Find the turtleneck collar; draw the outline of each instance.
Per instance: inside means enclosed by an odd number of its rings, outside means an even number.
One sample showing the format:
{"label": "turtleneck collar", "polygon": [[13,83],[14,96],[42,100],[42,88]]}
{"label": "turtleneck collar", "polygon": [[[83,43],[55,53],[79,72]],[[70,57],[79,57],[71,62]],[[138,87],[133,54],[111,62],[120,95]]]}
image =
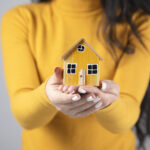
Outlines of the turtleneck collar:
{"label": "turtleneck collar", "polygon": [[101,8],[100,0],[52,0],[58,7],[59,8],[66,11],[77,12],[86,12],[96,10]]}

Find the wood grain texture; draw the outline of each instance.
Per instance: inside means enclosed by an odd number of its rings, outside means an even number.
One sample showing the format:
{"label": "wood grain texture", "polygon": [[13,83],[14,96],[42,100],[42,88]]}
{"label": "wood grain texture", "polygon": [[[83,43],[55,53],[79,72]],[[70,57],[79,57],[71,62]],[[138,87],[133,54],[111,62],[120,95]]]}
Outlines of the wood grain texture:
{"label": "wood grain texture", "polygon": [[[72,49],[72,50],[69,54],[69,55],[64,61],[64,75],[63,84],[68,85],[79,85],[79,74],[81,70],[85,70],[85,85],[95,86],[99,86],[100,76],[100,69],[102,61],[100,59],[86,43],[87,42],[81,41]],[[87,65],[90,64],[97,64],[98,66],[98,73],[96,74],[90,74],[90,76],[87,72]],[[76,73],[74,74],[68,74],[67,71],[67,64],[69,63],[75,63],[76,65]],[[77,49],[77,48],[79,44],[81,44],[85,46],[85,50],[83,52],[79,52]]]}

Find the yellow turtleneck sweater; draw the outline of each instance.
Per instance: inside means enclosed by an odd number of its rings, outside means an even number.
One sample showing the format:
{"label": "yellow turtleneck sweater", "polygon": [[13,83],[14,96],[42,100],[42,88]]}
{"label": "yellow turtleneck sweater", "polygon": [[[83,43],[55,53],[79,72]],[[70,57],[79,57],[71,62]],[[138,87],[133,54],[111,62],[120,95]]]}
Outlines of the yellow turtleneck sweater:
{"label": "yellow turtleneck sweater", "polygon": [[[56,0],[46,3],[35,3],[16,6],[5,13],[2,18],[1,30],[2,44],[2,49],[5,78],[10,98],[11,109],[18,123],[23,127],[22,140],[22,150],[135,150],[135,136],[131,129],[138,119],[140,111],[140,105],[146,90],[149,79],[150,67],[150,55],[138,42],[134,36],[130,34],[129,39],[135,46],[135,53],[132,55],[124,54],[117,69],[115,69],[115,63],[111,55],[102,43],[98,41],[96,34],[98,24],[102,17],[102,9],[99,3],[99,0]],[[86,117],[78,118],[72,118],[60,112],[55,108],[46,95],[45,90],[45,86],[48,79],[53,73],[55,66],[63,67],[63,63],[60,59],[63,54],[77,41],[83,37],[104,59],[101,69],[101,79],[108,79],[113,80],[120,85],[120,96],[113,104]],[[140,26],[142,34],[150,36],[150,28],[149,21]],[[148,48],[150,48],[150,43],[147,36],[144,41]]]}

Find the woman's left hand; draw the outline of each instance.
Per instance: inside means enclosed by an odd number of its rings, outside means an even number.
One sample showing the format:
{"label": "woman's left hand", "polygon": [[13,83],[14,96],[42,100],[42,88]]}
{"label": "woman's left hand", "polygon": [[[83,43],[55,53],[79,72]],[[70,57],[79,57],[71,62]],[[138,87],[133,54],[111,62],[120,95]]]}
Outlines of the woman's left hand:
{"label": "woman's left hand", "polygon": [[[88,86],[81,86],[78,88],[78,92],[81,93],[89,93],[93,94],[98,98],[94,99],[91,99],[91,101],[95,101],[98,100],[97,104],[93,107],[98,108],[95,110],[102,109],[108,106],[118,99],[120,91],[120,89],[119,85],[115,82],[111,80],[103,80],[100,85],[101,85],[100,87]],[[88,109],[94,109],[93,110],[95,109],[91,107],[91,108]],[[90,99],[89,97],[89,99],[88,102]],[[88,111],[90,110],[86,110]],[[86,113],[85,111],[84,113]]]}

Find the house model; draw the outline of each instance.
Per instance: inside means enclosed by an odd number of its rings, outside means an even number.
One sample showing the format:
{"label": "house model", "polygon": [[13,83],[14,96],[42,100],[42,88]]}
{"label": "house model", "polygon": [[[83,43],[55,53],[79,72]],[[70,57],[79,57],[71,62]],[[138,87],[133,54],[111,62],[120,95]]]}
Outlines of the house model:
{"label": "house model", "polygon": [[61,59],[64,60],[64,67],[63,80],[63,84],[68,85],[86,85],[95,86],[99,86],[100,77],[100,73],[101,65],[103,59],[101,57],[86,41],[82,38],[69,50],[63,55]]}

